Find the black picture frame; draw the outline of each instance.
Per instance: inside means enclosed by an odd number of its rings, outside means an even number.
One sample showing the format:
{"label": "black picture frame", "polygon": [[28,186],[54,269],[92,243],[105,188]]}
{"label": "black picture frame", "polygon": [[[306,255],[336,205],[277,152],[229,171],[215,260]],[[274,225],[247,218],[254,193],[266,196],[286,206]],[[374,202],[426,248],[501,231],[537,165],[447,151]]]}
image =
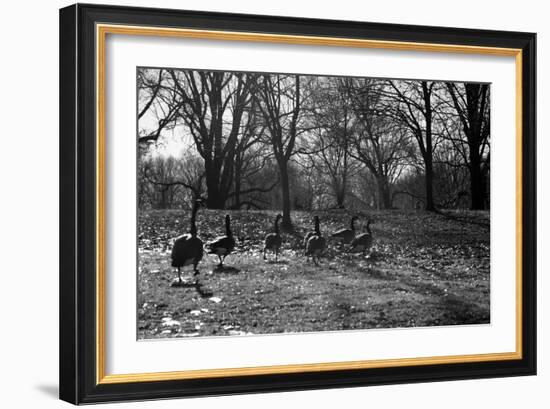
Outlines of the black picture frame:
{"label": "black picture frame", "polygon": [[[536,35],[532,33],[447,28],[220,13],[78,4],[60,9],[60,317],[60,399],[76,404],[114,401],[314,389],[526,375],[536,375],[536,126]],[[96,153],[96,23],[165,27],[181,27],[225,31],[359,39],[520,49],[522,53],[522,181],[523,185],[522,208],[522,345],[521,358],[513,360],[425,365],[296,373],[102,384],[97,382],[96,324],[97,320],[96,287]]]}

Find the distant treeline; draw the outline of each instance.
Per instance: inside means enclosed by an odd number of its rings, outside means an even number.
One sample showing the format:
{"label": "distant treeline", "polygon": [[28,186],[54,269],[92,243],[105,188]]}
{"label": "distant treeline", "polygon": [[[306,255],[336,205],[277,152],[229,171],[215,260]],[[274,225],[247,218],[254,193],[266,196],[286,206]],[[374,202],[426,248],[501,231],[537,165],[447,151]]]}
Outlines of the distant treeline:
{"label": "distant treeline", "polygon": [[[207,207],[217,209],[283,209],[283,225],[291,225],[290,211],[337,208],[420,208],[430,210],[437,208],[489,209],[490,119],[490,90],[488,84],[428,81],[200,71],[195,70],[139,69],[138,73],[139,161],[138,168],[139,208],[186,208],[195,196],[207,197]],[[170,154],[158,154],[156,147],[168,135],[181,137],[181,149]]]}

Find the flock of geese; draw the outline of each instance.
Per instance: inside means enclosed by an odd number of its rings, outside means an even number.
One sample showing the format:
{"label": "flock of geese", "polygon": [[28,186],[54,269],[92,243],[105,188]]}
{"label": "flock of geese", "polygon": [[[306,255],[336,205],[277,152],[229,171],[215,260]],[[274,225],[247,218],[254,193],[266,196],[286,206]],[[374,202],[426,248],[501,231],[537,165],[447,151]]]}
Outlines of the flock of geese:
{"label": "flock of geese", "polygon": [[[181,268],[193,265],[194,276],[199,275],[198,266],[204,255],[204,244],[197,234],[196,215],[200,207],[205,206],[201,198],[194,201],[191,215],[190,232],[175,239],[171,252],[172,266],[178,269],[178,284],[182,284],[181,273]],[[345,245],[349,245],[346,251],[348,253],[364,253],[372,247],[373,237],[370,227],[372,220],[368,218],[365,232],[357,234],[355,223],[358,217],[353,215],[349,228],[345,228],[333,233],[331,237],[340,241]],[[217,256],[219,260],[218,268],[223,268],[223,263],[226,257],[234,251],[236,243],[232,233],[230,215],[225,215],[225,235],[218,237],[206,245],[207,253]],[[319,216],[315,216],[313,220],[314,224],[314,230],[307,233],[304,238],[304,254],[307,260],[311,259],[317,264],[327,247],[327,242],[321,233]],[[277,262],[283,239],[280,233],[279,223],[283,216],[279,214],[275,217],[273,231],[265,236],[263,251],[263,259],[267,260],[266,253],[269,251],[273,253]]]}

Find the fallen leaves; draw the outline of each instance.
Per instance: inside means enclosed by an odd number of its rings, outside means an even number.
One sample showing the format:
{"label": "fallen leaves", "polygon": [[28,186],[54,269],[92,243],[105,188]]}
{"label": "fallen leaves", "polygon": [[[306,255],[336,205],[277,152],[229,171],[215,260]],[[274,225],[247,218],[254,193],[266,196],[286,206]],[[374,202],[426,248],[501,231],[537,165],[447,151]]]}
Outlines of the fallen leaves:
{"label": "fallen leaves", "polygon": [[[205,243],[223,232],[223,215],[231,212],[234,234],[238,238],[236,251],[226,259],[228,271],[215,269],[217,258],[206,255],[199,266],[202,294],[198,293],[190,268],[182,269],[182,279],[191,284],[183,287],[170,287],[170,283],[178,277],[170,265],[170,247],[173,238],[188,231],[188,216],[179,211],[160,211],[140,212],[138,264],[138,329],[140,338],[238,335],[329,330],[439,325],[487,322],[489,317],[490,252],[488,214],[461,212],[459,218],[423,212],[374,212],[377,223],[371,227],[376,241],[370,256],[350,255],[330,240],[328,249],[318,266],[303,257],[303,235],[312,228],[312,213],[293,212],[294,232],[283,234],[283,246],[279,262],[262,260],[263,237],[272,230],[274,212],[238,212],[201,210],[198,219],[199,234]],[[327,238],[331,231],[347,226],[350,214],[343,212],[314,212],[321,217],[321,231]]]}

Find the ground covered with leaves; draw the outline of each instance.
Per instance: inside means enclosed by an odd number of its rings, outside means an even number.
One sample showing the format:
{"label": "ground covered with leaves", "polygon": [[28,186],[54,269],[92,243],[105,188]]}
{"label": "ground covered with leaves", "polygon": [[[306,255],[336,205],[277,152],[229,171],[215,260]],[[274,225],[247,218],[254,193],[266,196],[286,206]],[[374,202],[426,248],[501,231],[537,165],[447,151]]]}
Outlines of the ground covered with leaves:
{"label": "ground covered with leaves", "polygon": [[[331,232],[348,227],[351,214],[344,211],[316,212],[292,212],[294,230],[283,234],[283,247],[278,263],[271,259],[264,261],[261,252],[265,235],[271,231],[276,212],[262,211],[224,211],[200,210],[197,221],[199,236],[205,242],[224,233],[224,214],[231,213],[234,236],[238,239],[235,252],[226,259],[226,269],[216,269],[218,257],[206,254],[199,266],[199,284],[180,287],[170,286],[178,274],[171,266],[170,252],[173,238],[189,230],[189,213],[177,210],[141,211],[139,216],[138,281],[138,339],[278,333],[490,323],[490,278],[489,213],[469,211],[430,212],[393,210],[368,213],[375,223],[371,227],[375,242],[369,256],[346,254],[337,243],[329,239]],[[303,236],[313,229],[313,214],[320,216],[322,233],[328,240],[329,247],[318,266],[303,256]],[[363,214],[357,225],[358,231],[368,218]],[[191,280],[192,272],[186,267],[183,275]]]}

